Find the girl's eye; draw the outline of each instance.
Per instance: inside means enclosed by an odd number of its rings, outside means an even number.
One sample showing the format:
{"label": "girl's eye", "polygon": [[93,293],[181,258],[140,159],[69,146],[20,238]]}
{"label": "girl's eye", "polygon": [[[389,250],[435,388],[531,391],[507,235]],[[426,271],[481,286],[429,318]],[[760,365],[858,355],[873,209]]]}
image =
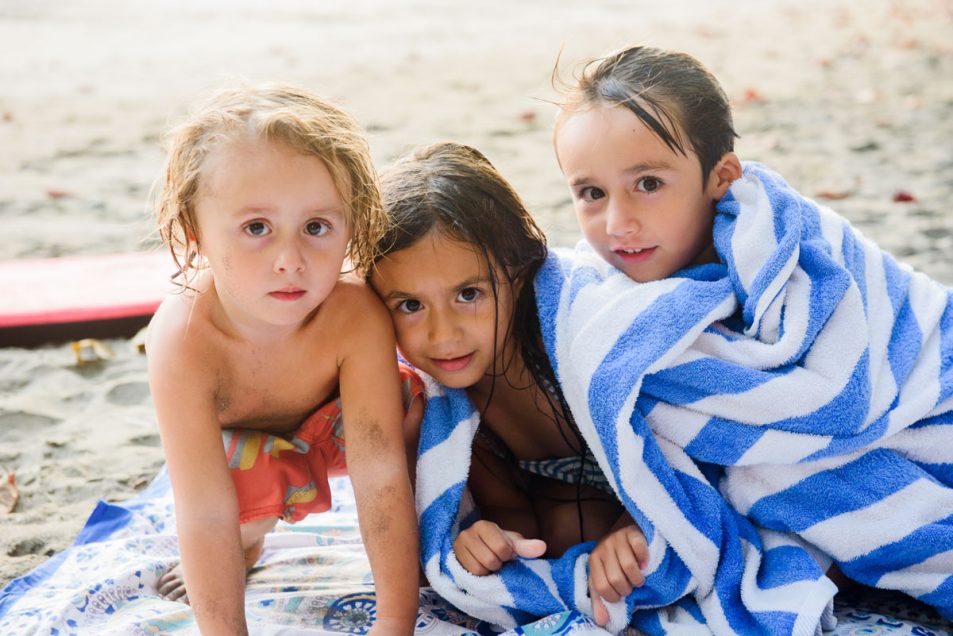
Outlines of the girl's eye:
{"label": "girl's eye", "polygon": [[585,201],[589,202],[601,199],[605,197],[604,191],[599,188],[590,186],[586,186],[579,191],[578,197]]}
{"label": "girl's eye", "polygon": [[476,301],[481,296],[482,292],[478,288],[472,287],[467,287],[460,291],[457,296],[457,300],[466,303],[471,303]]}
{"label": "girl's eye", "polygon": [[410,314],[420,311],[423,307],[421,302],[416,299],[407,299],[400,302],[396,307],[399,312]]}
{"label": "girl's eye", "polygon": [[325,221],[313,220],[307,223],[305,227],[305,232],[311,236],[321,236],[330,230],[330,226]]}
{"label": "girl's eye", "polygon": [[655,192],[660,189],[662,185],[662,181],[655,177],[645,177],[638,180],[636,186],[639,191],[650,193]]}
{"label": "girl's eye", "polygon": [[269,232],[269,228],[264,222],[258,221],[252,221],[245,226],[245,232],[253,236],[259,237],[267,235]]}

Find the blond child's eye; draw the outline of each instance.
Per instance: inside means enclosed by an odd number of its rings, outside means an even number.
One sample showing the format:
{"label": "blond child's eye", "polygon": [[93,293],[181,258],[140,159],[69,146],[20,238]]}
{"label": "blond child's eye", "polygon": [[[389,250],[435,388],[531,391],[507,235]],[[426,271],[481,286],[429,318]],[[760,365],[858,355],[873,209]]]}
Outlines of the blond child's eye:
{"label": "blond child's eye", "polygon": [[579,190],[578,197],[585,201],[589,202],[601,199],[605,197],[605,194],[603,190],[596,187],[588,186]]}
{"label": "blond child's eye", "polygon": [[258,237],[267,235],[269,232],[268,226],[264,222],[258,221],[254,221],[247,224],[244,229],[247,234]]}
{"label": "blond child's eye", "polygon": [[661,180],[655,177],[643,177],[637,183],[637,189],[640,191],[649,193],[654,192],[661,188],[662,184]]}
{"label": "blond child's eye", "polygon": [[400,312],[410,314],[421,310],[423,306],[419,300],[415,299],[407,299],[400,302],[395,308]]}
{"label": "blond child's eye", "polygon": [[330,230],[329,224],[323,221],[313,220],[307,223],[305,227],[305,231],[308,235],[315,236],[320,236],[326,233]]}

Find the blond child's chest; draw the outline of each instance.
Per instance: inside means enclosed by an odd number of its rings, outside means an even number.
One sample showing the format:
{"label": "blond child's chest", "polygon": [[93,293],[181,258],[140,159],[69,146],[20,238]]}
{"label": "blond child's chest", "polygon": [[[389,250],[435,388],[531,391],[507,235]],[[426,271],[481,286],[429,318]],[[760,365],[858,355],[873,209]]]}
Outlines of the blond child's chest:
{"label": "blond child's chest", "polygon": [[222,428],[247,428],[275,433],[289,433],[296,429],[306,417],[323,404],[336,396],[338,387],[338,371],[333,348],[321,346],[312,338],[290,341],[282,345],[267,348],[247,347],[223,350],[214,369],[214,381],[210,388],[216,414]]}

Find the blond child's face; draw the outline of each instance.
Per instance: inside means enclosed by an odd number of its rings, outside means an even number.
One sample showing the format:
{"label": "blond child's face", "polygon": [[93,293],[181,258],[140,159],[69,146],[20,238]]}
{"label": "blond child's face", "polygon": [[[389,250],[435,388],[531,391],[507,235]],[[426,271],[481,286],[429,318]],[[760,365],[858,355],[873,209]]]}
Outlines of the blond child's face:
{"label": "blond child's face", "polygon": [[228,318],[235,323],[254,328],[269,326],[287,327],[299,325],[325,300],[337,282],[350,236],[343,202],[323,161],[319,158],[300,153],[281,143],[260,139],[230,142],[213,151],[204,162],[196,206],[199,250],[209,264],[216,292]]}
{"label": "blond child's face", "polygon": [[432,231],[412,246],[387,255],[376,264],[371,283],[391,312],[400,351],[408,361],[447,387],[466,388],[474,385],[495,369],[500,372],[499,360],[503,357],[507,329],[513,310],[513,291],[505,279],[498,284],[498,301],[494,297],[490,281],[491,271],[483,256],[468,244],[448,238],[438,231]]}
{"label": "blond child's face", "polygon": [[663,279],[688,266],[717,260],[712,245],[714,202],[725,193],[720,181],[709,178],[703,188],[698,157],[689,150],[686,156],[673,151],[626,107],[609,105],[560,115],[555,136],[557,157],[570,189],[578,222],[586,239],[602,258],[634,280],[640,282]]}

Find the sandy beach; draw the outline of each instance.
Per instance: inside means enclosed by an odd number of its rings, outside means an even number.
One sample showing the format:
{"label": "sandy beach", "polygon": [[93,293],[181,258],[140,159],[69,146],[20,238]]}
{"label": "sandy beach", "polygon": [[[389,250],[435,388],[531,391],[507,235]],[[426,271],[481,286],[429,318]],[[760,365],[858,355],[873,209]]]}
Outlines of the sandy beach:
{"label": "sandy beach", "polygon": [[[164,161],[160,135],[198,95],[233,77],[295,82],[329,96],[350,110],[365,126],[379,169],[417,144],[450,138],[482,149],[521,193],[555,245],[572,245],[579,238],[567,193],[552,151],[551,128],[559,97],[550,83],[555,63],[568,79],[578,63],[634,41],[683,50],[703,60],[720,78],[734,104],[740,158],[766,162],[800,190],[841,212],[868,236],[917,269],[953,286],[953,94],[953,5],[947,0],[766,0],[694,0],[658,4],[639,1],[442,3],[431,0],[318,3],[295,0],[269,5],[248,0],[171,0],[157,4],[139,0],[4,0],[0,14],[0,259],[119,252],[155,248],[147,198]],[[112,340],[113,360],[78,367],[68,343],[30,349],[0,348],[0,468],[15,472],[21,499],[12,514],[0,510],[0,587],[71,544],[98,500],[122,501],[144,488],[163,463],[143,358],[127,340]]]}

